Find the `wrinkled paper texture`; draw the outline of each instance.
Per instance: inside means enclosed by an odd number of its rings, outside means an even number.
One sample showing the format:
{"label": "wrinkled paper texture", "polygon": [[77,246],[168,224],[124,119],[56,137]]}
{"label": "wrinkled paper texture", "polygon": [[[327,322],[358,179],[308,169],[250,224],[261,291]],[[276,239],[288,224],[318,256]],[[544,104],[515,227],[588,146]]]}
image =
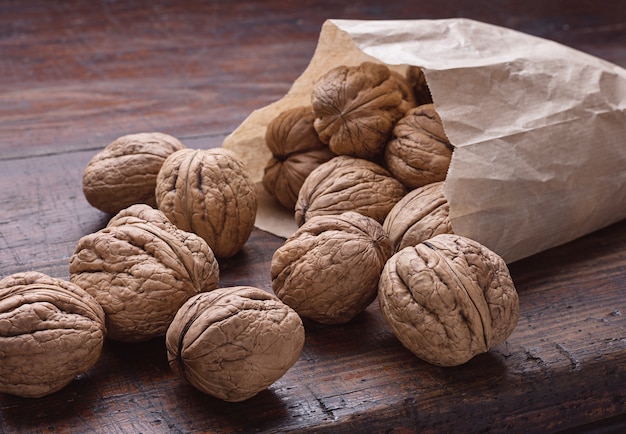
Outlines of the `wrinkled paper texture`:
{"label": "wrinkled paper texture", "polygon": [[[223,146],[233,149],[245,161],[255,181],[260,183],[265,165],[270,156],[264,141],[266,125],[281,111],[309,103],[313,81],[337,65],[357,65],[366,60],[382,62],[399,69],[411,64],[422,68],[448,137],[455,148],[443,191],[450,205],[450,216],[454,232],[478,241],[503,257],[509,263],[572,240],[626,218],[626,69],[554,42],[500,27],[466,19],[377,21],[329,20],[323,26],[318,45],[309,65],[284,98],[254,112],[226,140]],[[296,230],[293,213],[280,208],[258,183],[262,198],[256,226],[285,238]]]}

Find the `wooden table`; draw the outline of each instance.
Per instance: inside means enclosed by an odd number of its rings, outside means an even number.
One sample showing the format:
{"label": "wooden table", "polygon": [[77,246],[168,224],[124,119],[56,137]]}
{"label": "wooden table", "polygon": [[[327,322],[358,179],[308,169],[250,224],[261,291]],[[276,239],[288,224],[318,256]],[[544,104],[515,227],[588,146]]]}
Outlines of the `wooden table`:
{"label": "wooden table", "polygon": [[[255,109],[279,99],[302,72],[313,54],[322,23],[328,18],[388,19],[468,17],[555,40],[626,67],[626,19],[623,1],[478,1],[442,0],[434,2],[236,1],[89,1],[3,0],[0,8],[0,276],[31,269],[68,279],[68,260],[79,237],[102,228],[110,217],[89,206],[81,193],[81,175],[88,160],[112,140],[124,134],[157,130],[179,137],[189,147],[215,147]],[[321,326],[306,321],[307,341],[299,361],[268,390],[243,403],[229,404],[205,395],[178,380],[167,365],[163,339],[132,345],[107,341],[98,364],[61,391],[37,400],[0,395],[0,429],[4,432],[334,432],[552,432],[576,428],[580,431],[626,428],[626,220],[577,240],[510,265],[520,297],[521,316],[516,329],[507,342],[457,368],[438,368],[421,361],[402,347],[386,326],[375,303],[351,323],[341,326]],[[256,229],[240,255],[221,263],[221,286],[247,284],[270,290],[269,260],[283,240]]]}

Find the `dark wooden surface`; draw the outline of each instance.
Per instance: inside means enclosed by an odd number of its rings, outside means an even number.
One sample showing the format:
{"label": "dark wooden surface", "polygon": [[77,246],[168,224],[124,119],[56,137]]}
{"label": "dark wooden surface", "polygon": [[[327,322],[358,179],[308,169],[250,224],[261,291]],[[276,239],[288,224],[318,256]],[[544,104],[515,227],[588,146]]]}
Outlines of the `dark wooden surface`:
{"label": "dark wooden surface", "polygon": [[[433,2],[360,1],[350,2],[320,1],[55,1],[1,0],[0,11],[0,276],[31,269],[68,279],[68,260],[79,237],[102,228],[110,217],[88,206],[81,192],[81,173],[91,156],[115,138],[128,133],[159,130],[178,137],[190,147],[215,147],[253,110],[279,99],[305,68],[314,51],[322,22],[328,18],[388,19],[469,17],[553,39],[626,67],[626,5],[624,1],[480,1],[440,0]],[[555,432],[563,430],[610,432],[626,427],[626,220],[570,243],[510,265],[520,296],[521,317],[516,329],[507,342],[457,368],[437,368],[417,359],[400,345],[383,321],[376,304],[346,326],[321,326],[306,321],[306,343],[300,360],[268,390],[243,403],[231,404],[211,398],[180,382],[168,368],[162,338],[134,346],[107,341],[99,363],[60,392],[36,400],[0,395],[0,430],[4,432],[145,432]],[[283,240],[256,229],[240,255],[221,262],[221,286],[248,284],[270,290],[269,260]]]}

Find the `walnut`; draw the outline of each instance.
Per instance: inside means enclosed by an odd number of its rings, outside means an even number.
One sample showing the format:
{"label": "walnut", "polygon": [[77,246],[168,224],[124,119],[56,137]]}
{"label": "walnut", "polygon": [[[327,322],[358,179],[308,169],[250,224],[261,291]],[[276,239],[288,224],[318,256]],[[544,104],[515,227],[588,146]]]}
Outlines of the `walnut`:
{"label": "walnut", "polygon": [[422,69],[416,66],[409,66],[406,74],[406,78],[413,91],[415,102],[417,106],[425,104],[429,104],[433,103],[432,97],[426,81],[424,73]]}
{"label": "walnut", "polygon": [[0,392],[30,398],[42,397],[57,391],[69,384],[76,376],[91,369],[99,359],[106,333],[104,312],[95,299],[75,284],[37,272],[24,272],[7,276],[0,280]]}
{"label": "walnut", "polygon": [[401,111],[405,113],[411,108],[417,105],[415,98],[415,91],[412,84],[409,79],[398,72],[390,70],[390,79],[396,83],[397,89],[401,92],[403,103],[401,106]]}
{"label": "walnut", "polygon": [[413,108],[407,112],[406,116],[399,120],[393,131],[393,138],[387,145],[384,156],[386,168],[408,188],[415,188],[431,183],[445,180],[452,156],[453,148],[446,136],[441,120],[431,103]]}
{"label": "walnut", "polygon": [[311,219],[297,230],[273,255],[270,270],[273,291],[279,298],[302,316],[323,324],[339,324],[347,322],[366,309],[376,297],[379,277],[385,263],[391,254],[391,244],[380,223],[369,217],[353,212],[347,212],[340,215],[318,216]]}
{"label": "walnut", "polygon": [[299,190],[305,179],[313,169],[335,156],[319,138],[313,126],[314,117],[310,105],[287,110],[280,114],[268,124],[265,137],[266,143],[272,154],[264,170],[262,181],[264,188],[280,202],[284,207],[293,210],[297,200]]}
{"label": "walnut", "polygon": [[394,253],[408,246],[414,246],[419,243],[440,234],[453,233],[449,216],[449,205],[443,194],[443,180],[412,190],[398,202],[391,210],[383,223],[383,227],[388,234],[393,246]]}
{"label": "walnut", "polygon": [[205,239],[217,257],[224,258],[231,257],[241,250],[253,230],[257,209],[257,192],[244,164],[233,152],[223,148],[217,148],[205,150],[187,148],[174,153],[165,161],[158,175],[156,191],[157,206],[175,225],[184,230],[196,233]]}
{"label": "walnut", "polygon": [[237,402],[247,400],[277,381],[298,359],[304,344],[305,336],[302,320],[296,313],[272,294],[261,289],[247,286],[218,288],[210,293],[198,294],[187,301],[180,309],[167,331],[166,344],[169,365],[175,373],[202,392],[229,402]]}
{"label": "walnut", "polygon": [[312,171],[301,187],[295,210],[296,221],[299,227],[315,215],[323,215],[340,214],[347,211],[355,211],[372,218],[382,224],[389,211],[406,193],[406,188],[383,167],[371,161],[348,156],[337,156]]}
{"label": "walnut", "polygon": [[93,206],[104,212],[111,213],[116,213],[125,208],[134,204],[144,203],[156,207],[155,193],[156,179],[162,164],[170,154],[185,147],[178,139],[163,133],[154,132],[127,135],[116,139],[91,158],[84,171],[83,178],[83,191],[86,199]]}
{"label": "walnut", "polygon": [[106,314],[106,322],[109,339],[125,342],[139,342],[164,335],[178,308],[189,298],[197,293],[217,289],[219,278],[219,266],[207,242],[195,234],[183,231],[175,227],[163,213],[146,205],[132,205],[112,218],[104,229],[81,238],[70,260],[70,279],[89,293],[101,304]]}
{"label": "walnut", "polygon": [[515,328],[519,315],[519,305],[518,296],[504,260],[490,250],[473,240],[453,234],[440,234],[413,247],[406,247],[392,256],[384,267],[379,284],[379,304],[384,317],[401,343],[421,359],[438,366],[456,366],[466,362],[476,355],[487,351],[493,346],[505,341]]}
{"label": "walnut", "polygon": [[348,155],[373,160],[381,156],[395,124],[415,104],[412,94],[406,91],[406,84],[398,85],[402,78],[392,74],[389,68],[383,64],[365,62],[356,67],[340,66],[332,69],[314,82],[312,93],[312,105],[315,118],[314,126],[321,140],[329,145],[330,150],[339,155]]}

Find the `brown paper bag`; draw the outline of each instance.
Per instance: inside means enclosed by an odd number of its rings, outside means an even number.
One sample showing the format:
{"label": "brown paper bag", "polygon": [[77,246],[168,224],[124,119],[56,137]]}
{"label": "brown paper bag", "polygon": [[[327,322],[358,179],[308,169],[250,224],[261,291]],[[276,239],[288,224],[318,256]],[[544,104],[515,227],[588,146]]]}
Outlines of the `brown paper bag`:
{"label": "brown paper bag", "polygon": [[261,199],[257,222],[258,228],[286,237],[296,229],[293,213],[281,208],[260,186],[264,167],[270,156],[264,141],[266,125],[277,115],[286,109],[309,103],[313,81],[337,65],[357,65],[366,60],[379,61],[399,70],[413,64],[422,68],[448,137],[455,148],[444,188],[454,232],[480,242],[511,262],[566,242],[626,218],[626,70],[613,64],[553,42],[511,30],[466,19],[374,21],[330,20],[324,24],[315,53],[308,67],[282,99],[253,113],[225,141],[223,146],[235,150],[246,163],[255,181],[259,182]]}

